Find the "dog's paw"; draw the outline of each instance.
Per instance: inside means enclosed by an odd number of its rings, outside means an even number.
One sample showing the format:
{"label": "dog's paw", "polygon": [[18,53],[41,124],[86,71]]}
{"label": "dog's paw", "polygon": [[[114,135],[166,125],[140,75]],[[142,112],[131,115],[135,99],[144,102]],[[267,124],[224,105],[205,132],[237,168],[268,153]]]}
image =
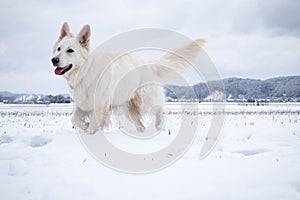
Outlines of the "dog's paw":
{"label": "dog's paw", "polygon": [[87,130],[89,126],[89,123],[85,123],[87,122],[83,123],[81,127],[80,128],[84,130]]}
{"label": "dog's paw", "polygon": [[165,126],[164,128],[163,124],[158,124],[160,125],[155,125],[155,127],[157,131],[161,131],[165,130]]}
{"label": "dog's paw", "polygon": [[82,130],[87,130],[89,126],[89,123],[83,122],[81,123],[73,124],[72,127],[73,129],[77,129],[78,128]]}
{"label": "dog's paw", "polygon": [[145,131],[145,127],[138,126],[137,128],[136,126],[137,131],[141,133]]}
{"label": "dog's paw", "polygon": [[90,134],[94,134],[100,129],[93,127],[95,128],[90,128],[90,127],[86,129],[86,132]]}

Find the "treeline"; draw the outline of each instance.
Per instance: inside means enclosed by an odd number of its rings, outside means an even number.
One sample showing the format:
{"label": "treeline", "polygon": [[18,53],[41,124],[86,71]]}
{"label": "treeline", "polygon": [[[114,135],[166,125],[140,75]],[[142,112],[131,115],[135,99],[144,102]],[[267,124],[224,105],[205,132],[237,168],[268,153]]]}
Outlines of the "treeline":
{"label": "treeline", "polygon": [[8,95],[1,95],[0,93],[0,102],[6,103],[9,104],[41,104],[60,103],[71,103],[72,101],[71,97],[68,95],[60,95],[62,94],[56,95],[45,95],[25,94],[15,94],[11,93]]}
{"label": "treeline", "polygon": [[[254,79],[232,78],[223,79],[222,81],[210,81],[206,83],[201,82],[190,87],[171,85],[165,85],[165,92],[167,101],[217,101],[240,102],[300,102],[300,76],[289,76],[287,77],[280,77],[264,80]],[[0,92],[0,102],[9,103],[41,104],[60,103],[69,103],[73,101],[68,94],[50,95],[20,94],[16,94],[8,92]]]}

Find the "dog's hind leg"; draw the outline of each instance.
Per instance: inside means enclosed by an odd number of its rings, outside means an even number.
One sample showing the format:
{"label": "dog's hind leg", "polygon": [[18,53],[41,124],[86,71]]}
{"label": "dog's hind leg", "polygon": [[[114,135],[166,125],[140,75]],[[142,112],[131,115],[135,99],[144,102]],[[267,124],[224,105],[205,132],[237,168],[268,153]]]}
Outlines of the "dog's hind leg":
{"label": "dog's hind leg", "polygon": [[143,132],[145,131],[145,127],[143,123],[141,121],[142,117],[141,110],[141,100],[139,96],[140,95],[135,95],[134,98],[131,98],[128,103],[126,107],[125,105],[125,113],[127,117],[135,126],[138,132]]}
{"label": "dog's hind leg", "polygon": [[156,117],[155,126],[157,130],[161,130],[163,128],[164,122],[163,108],[160,106],[156,106],[154,109],[155,119]]}

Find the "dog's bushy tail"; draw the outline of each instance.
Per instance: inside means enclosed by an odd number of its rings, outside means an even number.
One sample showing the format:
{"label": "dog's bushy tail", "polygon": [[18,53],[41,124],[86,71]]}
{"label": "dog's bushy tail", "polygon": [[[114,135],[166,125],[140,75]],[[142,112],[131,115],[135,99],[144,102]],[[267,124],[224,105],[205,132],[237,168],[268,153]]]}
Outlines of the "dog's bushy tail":
{"label": "dog's bushy tail", "polygon": [[205,41],[204,39],[196,39],[191,43],[183,47],[173,50],[175,51],[169,52],[160,59],[159,62],[160,65],[166,67],[158,67],[155,71],[157,77],[160,81],[161,82],[167,84],[173,84],[184,85],[188,84],[184,81],[184,77],[181,78],[180,75],[183,76],[188,72],[191,67],[192,63],[190,62],[194,62],[202,49],[204,45]]}

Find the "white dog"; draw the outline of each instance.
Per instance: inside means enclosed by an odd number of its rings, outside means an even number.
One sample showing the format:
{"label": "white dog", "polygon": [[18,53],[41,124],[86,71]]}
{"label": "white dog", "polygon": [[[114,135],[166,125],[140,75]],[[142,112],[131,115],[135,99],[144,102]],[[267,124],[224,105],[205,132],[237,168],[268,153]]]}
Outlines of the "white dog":
{"label": "white dog", "polygon": [[[138,131],[144,131],[145,127],[141,120],[144,113],[154,112],[156,118],[155,125],[158,130],[162,128],[163,121],[162,108],[165,99],[163,88],[156,85],[142,87],[147,81],[171,84],[181,82],[178,77],[169,71],[174,70],[180,72],[188,71],[190,64],[182,59],[180,56],[176,56],[177,53],[182,56],[194,60],[200,52],[201,47],[204,43],[204,39],[198,39],[186,46],[176,50],[172,53],[168,53],[158,60],[150,62],[143,58],[132,54],[118,55],[108,52],[103,52],[95,50],[89,54],[89,41],[91,33],[89,25],[85,25],[81,30],[77,36],[73,36],[67,23],[63,23],[58,41],[54,45],[52,62],[55,69],[55,74],[63,76],[68,82],[71,95],[74,101],[74,109],[72,119],[73,125],[88,132],[93,133],[100,129],[101,130],[109,125],[111,112],[117,108],[122,108],[128,119],[134,124]],[[117,87],[118,94],[118,98],[113,98],[115,91]],[[137,68],[148,63],[150,67]],[[161,67],[158,66],[167,66],[170,68]],[[114,58],[115,62],[111,63]]]}

